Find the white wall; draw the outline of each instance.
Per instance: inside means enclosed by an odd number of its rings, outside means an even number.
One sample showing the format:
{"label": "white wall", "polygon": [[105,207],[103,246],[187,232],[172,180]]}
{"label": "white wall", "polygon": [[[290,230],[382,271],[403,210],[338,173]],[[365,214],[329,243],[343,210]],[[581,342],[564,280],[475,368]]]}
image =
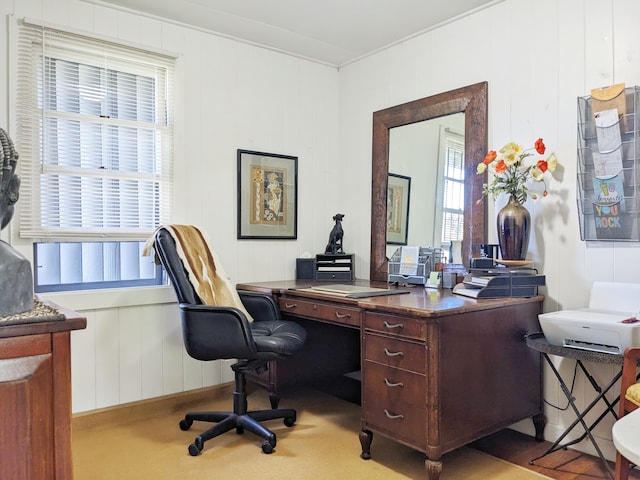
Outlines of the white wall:
{"label": "white wall", "polygon": [[[640,12],[638,0],[508,0],[337,70],[188,28],[74,0],[0,0],[0,14],[24,16],[178,53],[175,222],[200,224],[209,232],[230,276],[240,282],[294,278],[295,258],[303,251],[315,252],[323,249],[335,212],[345,213],[345,248],[356,253],[356,276],[367,279],[370,242],[371,113],[379,109],[480,81],[489,81],[489,142],[493,149],[510,140],[525,143],[543,137],[549,149],[556,152],[564,170],[564,181],[552,184],[550,197],[528,204],[535,226],[529,254],[547,279],[545,311],[585,306],[592,280],[639,282],[640,244],[580,241],[575,197],[577,96],[587,95],[592,87],[619,82],[640,85],[640,35],[636,25]],[[56,296],[56,300],[87,315],[89,327],[72,335],[73,409],[77,412],[205,386],[228,380],[228,369],[193,361],[183,353],[176,308],[167,289],[150,289],[132,296],[130,291]],[[236,241],[235,197],[237,147],[299,156],[298,241]],[[12,133],[9,83],[14,69],[9,68],[0,87],[0,124]],[[554,439],[572,420],[572,414],[547,407],[547,439]],[[566,405],[554,379],[545,371],[545,399],[554,404]],[[593,396],[590,386],[580,374],[573,393],[580,405],[587,405]],[[595,430],[605,452],[613,459],[609,418]],[[597,365],[592,368],[598,381],[606,381],[613,373],[612,367]],[[12,232],[2,232],[29,257],[31,249]],[[574,363],[556,358],[561,371],[570,379]],[[0,61],[7,63],[7,35],[0,35]],[[516,428],[531,433],[530,422],[521,422]],[[494,207],[490,206],[489,225],[493,225]],[[584,441],[578,448],[593,452]],[[495,233],[490,227],[489,240],[495,241]]]}

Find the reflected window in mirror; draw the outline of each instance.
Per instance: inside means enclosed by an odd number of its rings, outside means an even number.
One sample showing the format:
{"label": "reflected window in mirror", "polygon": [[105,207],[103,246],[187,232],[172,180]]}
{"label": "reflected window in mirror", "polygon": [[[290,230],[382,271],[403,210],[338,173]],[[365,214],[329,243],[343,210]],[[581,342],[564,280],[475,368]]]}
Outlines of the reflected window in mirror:
{"label": "reflected window in mirror", "polygon": [[443,173],[443,181],[438,183],[442,186],[442,194],[438,193],[438,202],[442,197],[442,208],[439,212],[442,218],[438,218],[436,224],[441,226],[441,248],[445,251],[446,261],[456,261],[449,258],[449,253],[455,249],[449,249],[453,242],[461,242],[463,237],[464,219],[464,183],[465,179],[464,160],[464,136],[448,128],[441,128],[440,144],[444,146],[441,150],[441,158],[439,171]]}
{"label": "reflected window in mirror", "polygon": [[[442,248],[448,262],[448,254],[451,241],[457,242],[462,240],[464,223],[464,134],[465,114],[461,112],[393,128],[389,132],[389,176],[387,194],[387,258],[394,254],[397,245],[409,245]],[[398,176],[410,180],[411,184],[410,198],[402,201],[398,198],[397,191]],[[406,221],[406,230],[400,240],[397,232],[400,225],[404,226]],[[400,211],[405,216],[400,223]]]}

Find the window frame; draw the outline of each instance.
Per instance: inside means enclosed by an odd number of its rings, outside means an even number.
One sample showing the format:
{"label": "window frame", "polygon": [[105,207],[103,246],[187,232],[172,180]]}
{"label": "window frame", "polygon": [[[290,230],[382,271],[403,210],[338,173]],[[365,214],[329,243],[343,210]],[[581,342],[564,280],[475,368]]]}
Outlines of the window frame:
{"label": "window frame", "polygon": [[[17,20],[17,63],[16,106],[17,142],[21,160],[18,165],[22,180],[21,201],[18,206],[19,227],[17,232],[18,238],[31,240],[34,260],[34,284],[36,292],[56,292],[82,290],[165,285],[166,281],[160,266],[155,266],[152,277],[122,280],[86,281],[43,285],[39,285],[38,268],[38,245],[45,243],[72,242],[87,242],[108,243],[146,240],[160,224],[170,223],[173,186],[173,104],[175,65],[176,55],[145,50],[89,35],[65,31],[24,20]],[[43,156],[43,125],[45,120],[54,117],[43,108],[37,108],[38,92],[43,92],[45,77],[38,78],[37,70],[45,65],[45,59],[51,56],[80,66],[92,55],[97,68],[108,75],[109,69],[100,66],[95,53],[100,47],[109,50],[114,57],[109,66],[117,77],[119,71],[131,75],[161,71],[154,79],[153,103],[158,109],[155,113],[156,120],[148,126],[159,138],[159,150],[151,154],[152,173],[147,175],[157,187],[150,195],[159,210],[149,225],[132,229],[111,227],[94,230],[83,227],[72,229],[42,227],[40,179],[47,170],[46,160]],[[127,125],[132,121],[118,119],[79,118],[81,124]],[[132,172],[118,171],[115,178],[144,177],[143,169],[137,168]],[[71,52],[83,42],[91,43],[91,54],[81,53],[76,59]],[[55,41],[63,44],[68,40],[73,48],[66,50],[58,45],[46,48],[48,34],[55,36]],[[37,228],[24,225],[25,216],[37,217]],[[147,63],[156,63],[151,67],[143,64],[140,69],[135,69],[135,62],[145,57]],[[36,52],[38,35],[42,35],[40,46],[43,52]],[[132,204],[140,190],[134,183]],[[120,70],[112,68],[126,64],[132,68]],[[64,119],[74,116],[63,112],[59,116]],[[119,214],[120,225],[127,219]],[[140,136],[134,136],[133,141],[141,142]],[[122,63],[118,63],[117,55],[122,55]],[[140,125],[140,121],[134,120],[133,125]],[[83,137],[79,134],[76,140],[80,142]],[[83,178],[87,172],[80,168]],[[36,97],[26,101],[28,95]],[[65,266],[59,265],[60,272]],[[25,85],[25,78],[30,81]]]}

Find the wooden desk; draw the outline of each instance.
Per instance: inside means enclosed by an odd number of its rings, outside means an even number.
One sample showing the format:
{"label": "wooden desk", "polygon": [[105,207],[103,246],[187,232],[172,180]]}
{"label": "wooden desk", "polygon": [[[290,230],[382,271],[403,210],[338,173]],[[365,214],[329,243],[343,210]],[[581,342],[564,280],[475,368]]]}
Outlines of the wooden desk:
{"label": "wooden desk", "polygon": [[64,320],[47,321],[0,326],[0,436],[0,479],[67,480],[73,478],[71,448],[71,398],[70,331],[86,328],[86,319],[69,310],[56,306],[64,315]]}
{"label": "wooden desk", "polygon": [[[533,418],[537,437],[542,438],[544,423],[541,380],[542,374],[540,354],[526,347],[525,335],[540,331],[537,315],[541,312],[543,297],[526,298],[472,299],[441,290],[426,290],[422,287],[412,288],[409,294],[353,299],[292,289],[308,286],[310,282],[289,281],[237,285],[237,289],[259,291],[275,295],[284,318],[344,326],[343,331],[357,329],[360,339],[362,388],[362,429],[360,436],[363,459],[370,458],[374,431],[425,453],[427,477],[431,480],[438,480],[442,469],[441,457],[446,453],[528,417]],[[315,365],[322,365],[325,360],[335,360],[335,351],[314,346]],[[277,369],[294,359],[274,365],[271,388],[279,389]],[[387,287],[373,282],[372,287]]]}

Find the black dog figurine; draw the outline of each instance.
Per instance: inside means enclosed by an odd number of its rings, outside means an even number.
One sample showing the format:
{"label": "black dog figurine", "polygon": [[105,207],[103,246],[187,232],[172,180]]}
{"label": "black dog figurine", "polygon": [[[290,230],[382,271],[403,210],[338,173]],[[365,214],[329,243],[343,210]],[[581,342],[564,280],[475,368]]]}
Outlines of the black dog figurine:
{"label": "black dog figurine", "polygon": [[336,214],[333,218],[335,224],[330,232],[329,241],[325,249],[325,253],[334,254],[340,253],[344,253],[342,246],[343,235],[343,231],[341,222],[344,217],[344,214]]}

